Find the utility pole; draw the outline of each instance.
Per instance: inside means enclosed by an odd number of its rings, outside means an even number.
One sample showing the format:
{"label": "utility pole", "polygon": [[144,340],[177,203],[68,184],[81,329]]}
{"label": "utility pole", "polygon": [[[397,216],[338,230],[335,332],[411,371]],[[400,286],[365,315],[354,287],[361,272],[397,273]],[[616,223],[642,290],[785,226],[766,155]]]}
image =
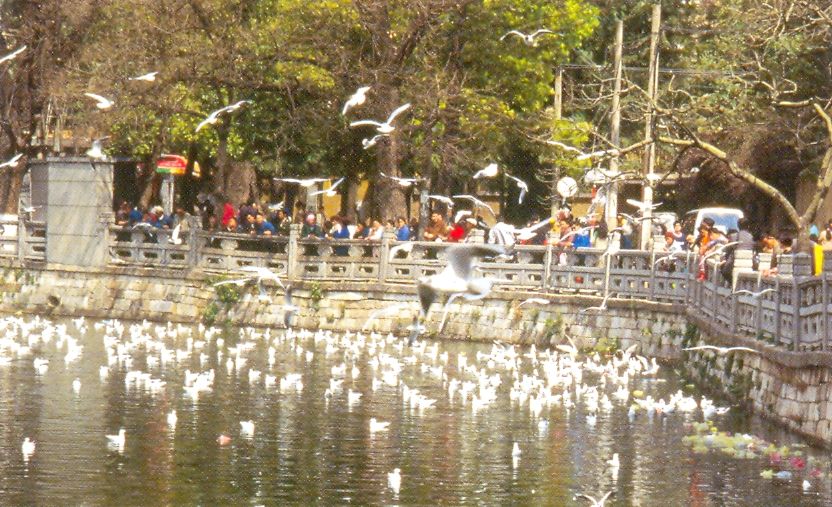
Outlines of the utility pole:
{"label": "utility pole", "polygon": [[[554,112],[555,120],[558,121],[562,119],[562,108],[563,66],[558,66],[555,77],[554,104]],[[559,210],[560,206],[560,202],[556,188],[560,173],[560,168],[555,166],[550,190],[551,206],[551,216],[555,216]]]}
{"label": "utility pole", "polygon": [[[623,20],[616,20],[614,59],[614,91],[612,99],[612,104],[610,134],[610,140],[614,149],[620,148],[620,128],[621,116],[620,101],[622,74],[623,30]],[[617,226],[618,192],[618,181],[612,181],[607,184],[605,212],[605,221],[609,231]],[[619,154],[610,159],[610,173],[615,176],[619,171]]]}
{"label": "utility pole", "polygon": [[661,4],[654,4],[652,12],[650,55],[648,84],[649,108],[645,128],[645,140],[650,143],[645,152],[643,174],[644,180],[642,184],[642,201],[645,207],[643,211],[644,219],[641,224],[640,249],[647,249],[652,233],[652,215],[653,193],[652,183],[656,156],[656,150],[655,143],[650,142],[652,140],[655,123],[655,104],[658,90],[659,50],[659,44],[661,24]]}

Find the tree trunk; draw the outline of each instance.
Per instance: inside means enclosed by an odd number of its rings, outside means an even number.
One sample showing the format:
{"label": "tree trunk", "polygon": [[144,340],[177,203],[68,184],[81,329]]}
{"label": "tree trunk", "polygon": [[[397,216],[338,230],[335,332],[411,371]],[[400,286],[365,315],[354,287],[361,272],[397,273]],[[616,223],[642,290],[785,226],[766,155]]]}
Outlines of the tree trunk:
{"label": "tree trunk", "polygon": [[[378,218],[383,222],[389,219],[394,219],[399,216],[406,216],[406,200],[403,188],[392,179],[382,177],[377,173],[373,190],[373,218]],[[378,152],[377,167],[379,173],[383,173],[389,176],[398,177],[400,173],[398,166],[398,140],[395,132],[391,135]]]}

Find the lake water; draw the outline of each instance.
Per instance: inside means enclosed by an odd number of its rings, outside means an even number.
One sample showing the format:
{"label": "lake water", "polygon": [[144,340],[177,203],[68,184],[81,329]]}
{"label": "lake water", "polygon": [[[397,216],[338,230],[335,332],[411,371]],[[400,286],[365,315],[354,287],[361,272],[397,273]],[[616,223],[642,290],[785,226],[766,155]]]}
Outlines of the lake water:
{"label": "lake water", "polygon": [[[553,369],[570,361],[545,351],[516,348],[517,356],[488,344],[431,341],[409,349],[398,339],[378,335],[362,337],[306,333],[286,337],[284,330],[260,331],[232,330],[207,336],[197,328],[143,326],[123,322],[124,330],[90,322],[62,321],[65,331],[53,325],[6,318],[0,326],[0,468],[0,505],[281,505],[286,504],[589,505],[573,496],[582,492],[597,497],[614,490],[607,505],[830,505],[830,462],[823,451],[803,446],[799,439],[734,410],[711,418],[716,431],[747,433],[756,437],[749,453],[702,444],[709,428],[693,444],[694,424],[704,419],[701,410],[652,415],[640,409],[632,419],[628,414],[634,399],[618,401],[610,377],[597,393],[611,397],[612,409],[594,408],[591,394],[577,397],[575,384],[600,385],[602,376],[584,368],[582,382],[569,384],[559,376],[577,369]],[[666,366],[655,376],[633,374],[626,387],[641,398],[667,399],[676,391],[697,395]],[[524,399],[523,389],[552,394],[543,406]],[[124,428],[126,436],[123,447],[108,445],[106,436]],[[27,436],[36,442],[35,453],[25,460],[20,445]],[[397,494],[388,483],[388,474],[400,468],[401,486]],[[120,349],[120,361],[109,363],[104,336],[112,350]],[[386,430],[370,432],[370,417],[389,424]],[[616,475],[606,462],[617,452],[621,464]],[[207,387],[195,396],[186,392],[185,382]],[[239,421],[253,421],[254,433],[245,435]],[[45,370],[36,371],[34,358],[50,360]],[[204,381],[186,377],[186,372],[204,372]],[[177,422],[170,427],[166,417],[175,409]],[[31,352],[16,350],[14,344],[31,344]],[[781,479],[760,476],[779,472],[792,477]],[[136,383],[134,371],[151,374]],[[102,376],[99,367],[110,364],[108,375]],[[350,404],[350,391],[363,394]]]}

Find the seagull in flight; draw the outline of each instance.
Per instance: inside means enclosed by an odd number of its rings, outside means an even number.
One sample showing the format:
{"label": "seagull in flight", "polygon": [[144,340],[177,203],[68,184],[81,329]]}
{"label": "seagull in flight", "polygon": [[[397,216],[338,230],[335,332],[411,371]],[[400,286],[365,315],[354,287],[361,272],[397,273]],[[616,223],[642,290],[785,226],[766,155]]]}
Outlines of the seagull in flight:
{"label": "seagull in flight", "polygon": [[604,496],[597,500],[595,498],[585,494],[579,494],[575,495],[575,499],[583,499],[592,503],[592,507],[604,507],[606,502],[609,497],[615,493],[613,489],[612,491],[607,492]]}
{"label": "seagull in flight", "polygon": [[398,313],[402,310],[406,309],[411,305],[408,303],[395,303],[374,311],[370,314],[368,318],[362,327],[362,331],[369,329],[371,323],[379,317]]}
{"label": "seagull in flight", "polygon": [[537,45],[537,38],[544,35],[555,35],[556,32],[546,29],[539,29],[534,32],[530,34],[526,34],[517,30],[512,30],[503,35],[500,39],[502,41],[508,37],[512,35],[520,37],[527,46],[532,46],[532,47]]}
{"label": "seagull in flight", "polygon": [[442,272],[420,279],[417,288],[423,316],[426,316],[432,304],[440,293],[459,294],[470,300],[480,299],[487,296],[491,292],[492,282],[489,278],[473,278],[474,262],[476,258],[491,256],[505,253],[505,249],[502,245],[484,244],[460,244],[447,248],[448,265]]}
{"label": "seagull in flight", "polygon": [[733,294],[737,295],[741,294],[745,294],[749,295],[753,298],[758,298],[767,293],[772,292],[776,292],[776,289],[772,288],[766,288],[761,291],[757,292],[750,291],[745,289],[734,291]]}
{"label": "seagull in flight", "polygon": [[738,351],[742,351],[752,353],[759,353],[759,351],[746,347],[720,347],[709,345],[703,345],[701,346],[691,347],[682,349],[685,351],[708,350],[713,350],[719,354],[722,355],[732,352]]}
{"label": "seagull in flight", "polygon": [[364,87],[359,87],[356,91],[345,103],[342,110],[342,115],[346,115],[350,109],[364,104],[366,100],[366,93],[372,88],[369,86],[362,86]]}
{"label": "seagull in flight", "polygon": [[308,195],[312,196],[324,194],[328,197],[334,197],[336,194],[335,189],[339,184],[343,182],[345,178],[343,177],[333,183],[329,189],[313,192]]}
{"label": "seagull in flight", "polygon": [[21,154],[17,154],[9,160],[0,164],[0,168],[7,167],[13,167],[11,168],[17,167],[18,164],[23,155]]}
{"label": "seagull in flight", "polygon": [[594,306],[585,308],[579,311],[579,313],[586,313],[592,311],[598,311],[602,312],[607,310],[607,302],[610,296],[614,297],[618,294],[613,292],[605,294],[600,305],[598,306]]}
{"label": "seagull in flight", "polygon": [[473,203],[475,207],[479,208],[481,207],[486,209],[490,212],[492,216],[496,216],[492,208],[486,203],[480,200],[473,196],[465,194],[456,195],[452,196],[453,199],[458,199],[467,200]]}
{"label": "seagull in flight", "polygon": [[134,77],[128,78],[128,80],[137,81],[154,82],[159,72],[155,71],[149,73]]}
{"label": "seagull in flight", "polygon": [[102,96],[97,94],[91,93],[84,93],[84,95],[96,101],[96,107],[101,110],[105,110],[110,108],[114,105],[113,101]]}
{"label": "seagull in flight", "polygon": [[547,305],[551,302],[547,299],[540,298],[534,297],[530,297],[532,298],[528,298],[521,302],[518,306],[523,306],[527,304]]}
{"label": "seagull in flight", "polygon": [[549,218],[539,222],[531,226],[524,228],[515,230],[514,233],[519,240],[523,241],[528,240],[534,237],[538,229],[548,226],[552,224],[552,219]]}
{"label": "seagull in flight", "polygon": [[207,125],[213,125],[218,122],[220,115],[236,111],[246,104],[251,104],[252,100],[242,100],[235,103],[211,112],[208,117],[198,124],[194,132],[198,132]]}
{"label": "seagull in flight", "polygon": [[367,125],[374,126],[379,134],[390,134],[396,129],[392,124],[396,117],[407,110],[411,107],[411,103],[406,103],[393,111],[385,122],[379,122],[372,120],[361,120],[350,123],[350,127],[353,127]]}
{"label": "seagull in flight", "polygon": [[627,199],[626,202],[632,206],[637,208],[643,213],[648,209],[654,210],[664,203],[656,203],[649,205],[640,201],[633,199]]}
{"label": "seagull in flight", "polygon": [[389,252],[388,259],[394,259],[399,252],[405,252],[406,254],[405,259],[411,253],[415,245],[414,241],[409,241],[390,248]]}
{"label": "seagull in flight", "polygon": [[106,160],[107,156],[103,151],[103,140],[107,139],[109,136],[97,139],[92,142],[91,149],[87,150],[86,155],[92,159],[101,161]]}
{"label": "seagull in flight", "polygon": [[522,204],[524,198],[528,191],[528,186],[526,182],[514,176],[506,174],[507,177],[515,181],[520,191],[518,202],[518,204]]}
{"label": "seagull in flight", "polygon": [[381,139],[385,137],[389,137],[389,134],[378,134],[370,138],[361,139],[363,150],[367,150],[375,146]]}
{"label": "seagull in flight", "polygon": [[383,177],[396,181],[400,186],[405,187],[409,187],[420,182],[424,180],[423,178],[405,178],[385,175],[383,172],[379,174]]}
{"label": "seagull in flight", "polygon": [[16,50],[2,57],[0,57],[0,64],[13,60],[27,49],[27,48],[26,44]]}
{"label": "seagull in flight", "polygon": [[473,179],[486,178],[491,178],[497,175],[498,171],[498,164],[494,163],[490,163],[484,168],[478,171],[473,175]]}
{"label": "seagull in flight", "polygon": [[428,199],[431,199],[436,200],[445,204],[450,208],[454,207],[454,203],[452,199],[446,196],[440,195],[427,195]]}
{"label": "seagull in flight", "polygon": [[331,180],[328,178],[311,178],[307,179],[285,178],[273,178],[274,181],[279,181],[297,184],[302,187],[307,188],[318,183]]}

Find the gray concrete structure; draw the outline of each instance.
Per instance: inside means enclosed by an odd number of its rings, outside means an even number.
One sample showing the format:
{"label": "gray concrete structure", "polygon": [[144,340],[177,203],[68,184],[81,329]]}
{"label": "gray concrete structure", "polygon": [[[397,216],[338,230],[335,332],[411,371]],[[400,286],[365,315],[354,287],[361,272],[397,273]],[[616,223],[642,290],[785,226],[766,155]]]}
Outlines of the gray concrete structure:
{"label": "gray concrete structure", "polygon": [[79,266],[104,266],[108,261],[107,231],[111,214],[113,194],[113,164],[109,162],[93,161],[88,158],[73,157],[69,158],[50,158],[34,161],[30,164],[31,194],[32,205],[38,207],[38,215],[49,224],[46,233],[46,263]]}

